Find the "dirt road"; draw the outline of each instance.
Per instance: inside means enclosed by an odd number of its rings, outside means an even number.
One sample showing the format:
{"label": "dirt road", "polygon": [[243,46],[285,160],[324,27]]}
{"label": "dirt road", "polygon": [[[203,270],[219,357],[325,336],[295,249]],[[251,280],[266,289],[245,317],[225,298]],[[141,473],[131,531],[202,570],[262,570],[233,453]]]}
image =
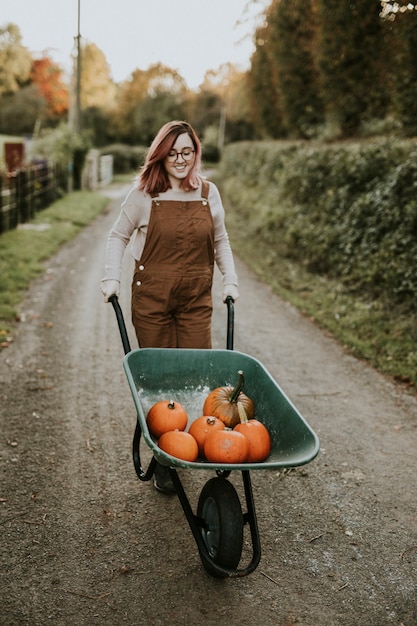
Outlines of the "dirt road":
{"label": "dirt road", "polygon": [[[14,343],[0,354],[1,553],[0,618],[1,625],[169,625],[245,626],[261,624],[283,626],[415,626],[417,622],[417,500],[416,496],[417,446],[417,401],[363,364],[345,354],[342,348],[269,290],[239,261],[241,299],[236,305],[235,348],[260,359],[320,437],[322,451],[314,462],[285,474],[274,471],[251,472],[262,545],[262,561],[254,573],[242,579],[216,580],[205,574],[178,499],[157,494],[150,483],[139,483],[134,473],[130,450],[136,414],[122,367],[123,353],[112,308],[103,304],[98,287],[102,272],[106,234],[118,211],[120,199],[115,196],[107,212],[47,264],[44,276],[33,285],[22,307],[23,320]],[[215,283],[214,347],[225,347],[225,310]],[[202,472],[186,472],[183,480],[195,504],[202,486]],[[130,265],[127,261],[121,305],[128,312]]]}

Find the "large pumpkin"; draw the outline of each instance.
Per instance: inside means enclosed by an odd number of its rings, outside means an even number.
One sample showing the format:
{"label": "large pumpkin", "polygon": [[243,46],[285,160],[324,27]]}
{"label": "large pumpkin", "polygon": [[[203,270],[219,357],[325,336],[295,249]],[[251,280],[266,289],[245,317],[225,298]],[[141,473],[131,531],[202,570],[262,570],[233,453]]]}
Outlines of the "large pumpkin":
{"label": "large pumpkin", "polygon": [[204,415],[199,417],[194,421],[190,425],[188,432],[194,437],[198,444],[199,456],[203,458],[204,456],[204,446],[206,438],[211,431],[216,430],[221,430],[225,428],[225,424],[220,420],[213,416],[208,416]]}
{"label": "large pumpkin", "polygon": [[264,461],[269,456],[271,448],[271,438],[268,429],[259,421],[255,419],[248,420],[246,413],[241,404],[238,402],[238,407],[240,415],[240,423],[235,426],[234,430],[244,435],[248,441],[248,447],[247,462],[252,463]]}
{"label": "large pumpkin", "polygon": [[178,402],[164,400],[156,403],[149,409],[146,420],[151,434],[158,438],[166,432],[176,430],[176,429],[182,431],[186,428],[188,420],[187,414],[183,406]]}
{"label": "large pumpkin", "polygon": [[234,430],[226,428],[222,430],[214,430],[209,433],[205,441],[204,452],[207,461],[214,463],[230,463],[241,464],[246,462],[249,444],[245,436]]}
{"label": "large pumpkin", "polygon": [[196,460],[198,456],[198,446],[196,441],[193,436],[186,432],[177,430],[172,431],[168,431],[161,435],[158,442],[159,448],[168,454],[177,458],[190,462],[192,462]]}
{"label": "large pumpkin", "polygon": [[249,418],[252,418],[254,414],[254,405],[252,400],[242,391],[244,384],[244,374],[240,369],[238,372],[238,381],[235,387],[229,386],[224,386],[216,388],[209,393],[205,401],[203,408],[203,414],[214,416],[224,422],[227,427],[233,428],[240,420],[237,403],[241,402]]}

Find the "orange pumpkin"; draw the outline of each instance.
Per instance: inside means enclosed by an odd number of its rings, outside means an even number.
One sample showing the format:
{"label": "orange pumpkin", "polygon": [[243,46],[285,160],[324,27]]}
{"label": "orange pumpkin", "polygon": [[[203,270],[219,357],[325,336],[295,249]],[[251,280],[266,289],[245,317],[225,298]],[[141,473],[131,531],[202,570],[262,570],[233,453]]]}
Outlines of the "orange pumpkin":
{"label": "orange pumpkin", "polygon": [[188,420],[187,414],[183,406],[179,402],[169,401],[160,401],[153,405],[148,412],[146,420],[149,430],[154,436],[158,438],[166,432],[175,430],[177,429],[181,431],[185,430]]}
{"label": "orange pumpkin", "polygon": [[220,420],[213,416],[208,416],[204,415],[199,417],[194,421],[191,424],[188,431],[195,439],[198,445],[199,455],[200,457],[204,457],[204,446],[207,435],[213,430],[221,430],[225,428],[225,424]]}
{"label": "orange pumpkin", "polygon": [[207,435],[204,447],[204,453],[207,460],[214,463],[234,463],[238,464],[245,463],[247,457],[249,444],[245,436],[234,430],[226,428],[222,430],[213,430]]}
{"label": "orange pumpkin", "polygon": [[186,432],[178,430],[168,431],[161,435],[158,442],[158,445],[160,449],[174,457],[190,462],[192,462],[196,460],[198,456],[198,446],[196,441],[193,436]]}
{"label": "orange pumpkin", "polygon": [[234,430],[244,435],[248,441],[248,449],[247,462],[251,463],[264,461],[270,453],[271,447],[271,439],[268,429],[259,421],[255,419],[248,420],[247,415],[241,403],[238,403],[238,408],[241,422],[235,426]]}
{"label": "orange pumpkin", "polygon": [[248,417],[252,418],[254,414],[254,406],[253,402],[247,395],[243,393],[242,389],[244,385],[244,377],[243,373],[240,369],[238,372],[238,381],[235,387],[229,386],[218,387],[210,392],[205,401],[203,408],[203,414],[214,416],[224,422],[227,427],[233,428],[240,421],[237,403],[241,402],[244,407]]}

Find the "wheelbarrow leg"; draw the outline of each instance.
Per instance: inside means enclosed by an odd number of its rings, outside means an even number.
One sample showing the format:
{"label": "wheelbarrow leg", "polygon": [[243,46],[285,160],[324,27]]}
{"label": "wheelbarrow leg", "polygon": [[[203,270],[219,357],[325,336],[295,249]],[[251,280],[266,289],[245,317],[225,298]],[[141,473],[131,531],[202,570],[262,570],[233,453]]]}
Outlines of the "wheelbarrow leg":
{"label": "wheelbarrow leg", "polygon": [[249,524],[253,549],[253,561],[254,565],[253,569],[255,569],[259,563],[261,556],[261,551],[260,538],[256,515],[252,486],[251,482],[250,473],[248,470],[242,470],[242,477],[244,486],[246,503],[247,507],[247,512],[244,516],[245,521]]}
{"label": "wheelbarrow leg", "polygon": [[132,448],[132,453],[134,466],[136,473],[138,477],[141,481],[149,481],[152,477],[154,473],[157,462],[153,456],[148,467],[146,471],[142,467],[140,455],[140,441],[142,433],[140,425],[139,420],[137,420],[133,439]]}

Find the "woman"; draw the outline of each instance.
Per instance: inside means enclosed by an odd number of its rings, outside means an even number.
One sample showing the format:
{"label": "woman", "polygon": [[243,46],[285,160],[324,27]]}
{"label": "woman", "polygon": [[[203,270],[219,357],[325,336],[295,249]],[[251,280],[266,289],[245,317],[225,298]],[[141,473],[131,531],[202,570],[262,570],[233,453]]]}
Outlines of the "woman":
{"label": "woman", "polygon": [[176,348],[211,348],[212,289],[214,262],[218,265],[223,277],[223,300],[230,296],[236,301],[239,296],[234,261],[224,221],[224,211],[217,187],[200,175],[201,159],[201,144],[194,130],[186,121],[172,121],[162,127],[149,148],[144,166],[134,186],[123,203],[121,212],[110,232],[107,247],[105,277],[100,285],[106,303],[112,294],[119,294],[122,259],[127,245],[133,236],[131,251],[136,263],[132,285],[132,320],[140,347]]}
{"label": "woman", "polygon": [[204,180],[199,173],[201,162],[201,146],[195,131],[188,123],[173,121],[163,126],[150,146],[142,172],[123,204],[121,212],[109,235],[107,248],[105,277],[102,281],[101,288],[106,303],[112,294],[118,295],[120,286],[121,265],[126,246],[134,234],[131,251],[136,263],[132,286],[132,320],[140,347],[187,348],[210,348],[212,307],[211,292],[214,260],[223,275],[223,300],[229,295],[236,301],[238,297],[237,280],[232,253],[224,222],[224,211],[219,193],[215,185]]}

